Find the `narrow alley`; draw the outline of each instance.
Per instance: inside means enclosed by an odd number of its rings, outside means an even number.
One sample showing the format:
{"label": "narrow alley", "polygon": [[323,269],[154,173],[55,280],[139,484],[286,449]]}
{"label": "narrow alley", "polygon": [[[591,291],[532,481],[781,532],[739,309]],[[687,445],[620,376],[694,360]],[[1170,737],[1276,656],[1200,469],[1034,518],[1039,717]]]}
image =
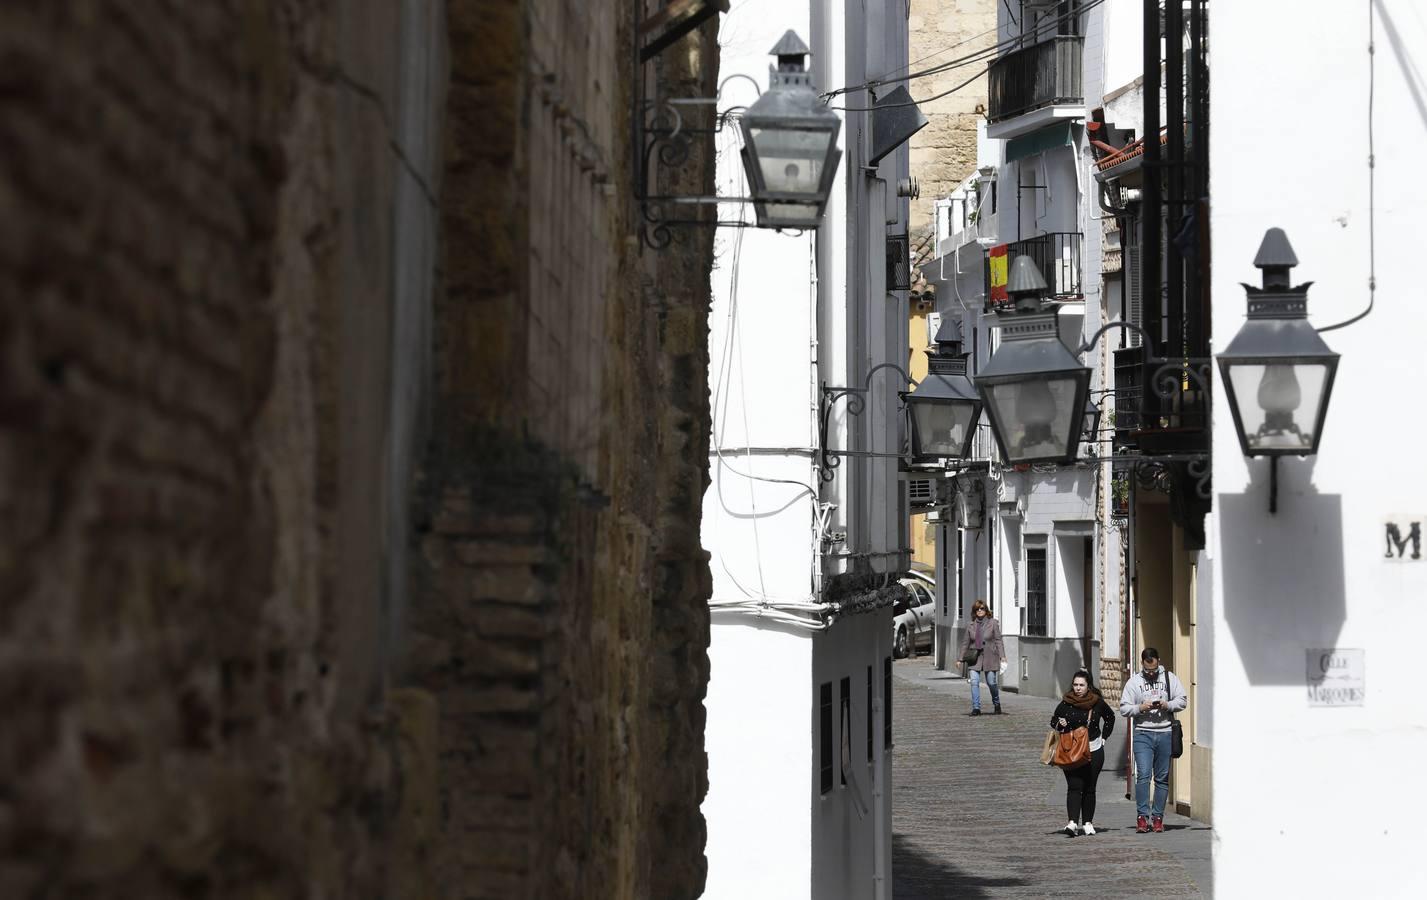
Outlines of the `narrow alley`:
{"label": "narrow alley", "polygon": [[1059,771],[1039,763],[1039,752],[1054,701],[1003,692],[1004,716],[969,717],[969,686],[964,679],[934,668],[929,657],[898,661],[894,667],[893,862],[895,900],[942,900],[946,898],[1038,897],[1211,896],[1211,832],[1208,825],[1167,813],[1164,834],[1136,835],[1134,802],[1125,799],[1125,778],[1107,770],[1099,781],[1096,836],[1069,837],[1059,830],[1064,825],[1064,780]]}

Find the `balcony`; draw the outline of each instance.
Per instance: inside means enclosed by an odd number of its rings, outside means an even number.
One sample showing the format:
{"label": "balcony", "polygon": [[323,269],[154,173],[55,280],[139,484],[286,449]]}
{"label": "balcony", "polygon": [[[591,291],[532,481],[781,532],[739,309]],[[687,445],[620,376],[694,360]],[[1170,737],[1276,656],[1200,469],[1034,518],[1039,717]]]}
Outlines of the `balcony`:
{"label": "balcony", "polygon": [[[1082,299],[1084,295],[1082,277],[1083,235],[1078,232],[1054,232],[1036,236],[1007,244],[1006,264],[1008,268],[1016,256],[1027,255],[1033,260],[1044,278],[1053,299],[1064,301]],[[987,296],[994,305],[1008,301],[1003,297],[993,296],[990,284],[990,262],[987,258]]]}
{"label": "balcony", "polygon": [[988,137],[1006,139],[1030,132],[1059,119],[1084,117],[1084,93],[1082,72],[1083,36],[1058,36],[1049,40],[1005,54],[993,62],[989,70],[989,115]]}
{"label": "balcony", "polygon": [[1195,389],[1192,381],[1184,378],[1174,387],[1175,369],[1161,375],[1170,379],[1169,386],[1174,386],[1170,397],[1161,397],[1152,384],[1161,364],[1146,359],[1145,347],[1141,346],[1114,350],[1115,396],[1115,449],[1132,449],[1147,454],[1178,452],[1195,452],[1207,450],[1209,416],[1205,392]]}

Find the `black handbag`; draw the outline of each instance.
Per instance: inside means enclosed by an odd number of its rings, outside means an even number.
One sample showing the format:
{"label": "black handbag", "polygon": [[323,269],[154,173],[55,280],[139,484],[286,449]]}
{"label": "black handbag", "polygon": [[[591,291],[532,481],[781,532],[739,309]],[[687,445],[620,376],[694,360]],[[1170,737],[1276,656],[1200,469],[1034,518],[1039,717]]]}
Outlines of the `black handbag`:
{"label": "black handbag", "polygon": [[968,666],[976,665],[983,651],[981,648],[975,648],[969,647],[963,654],[961,662]]}
{"label": "black handbag", "polygon": [[[1170,711],[1171,723],[1171,758],[1178,759],[1183,755],[1184,747],[1182,726],[1179,720],[1175,716],[1172,710]],[[1168,696],[1169,690],[1168,673],[1166,671],[1166,693]]]}

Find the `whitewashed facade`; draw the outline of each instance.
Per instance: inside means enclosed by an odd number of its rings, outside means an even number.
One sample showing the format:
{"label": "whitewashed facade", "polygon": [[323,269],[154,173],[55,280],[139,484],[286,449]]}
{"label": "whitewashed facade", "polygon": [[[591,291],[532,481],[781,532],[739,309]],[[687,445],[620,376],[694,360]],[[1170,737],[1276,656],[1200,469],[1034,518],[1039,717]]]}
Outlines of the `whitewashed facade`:
{"label": "whitewashed facade", "polygon": [[[1427,20],[1415,0],[1380,0],[1352,4],[1268,0],[1215,6],[1210,25],[1210,57],[1216,89],[1213,122],[1214,347],[1221,352],[1244,321],[1243,281],[1259,283],[1251,261],[1267,227],[1283,227],[1298,257],[1293,283],[1314,282],[1308,296],[1309,319],[1319,328],[1352,318],[1368,306],[1370,277],[1377,281],[1374,309],[1360,321],[1321,336],[1341,357],[1318,455],[1280,463],[1277,514],[1268,514],[1269,463],[1242,457],[1223,390],[1215,392],[1213,508],[1204,569],[1209,567],[1214,653],[1215,894],[1226,898],[1250,895],[1420,897],[1426,884],[1421,867],[1421,809],[1427,797],[1427,771],[1412,755],[1427,737],[1421,654],[1414,640],[1427,626],[1427,558],[1409,538],[1413,523],[1427,524],[1427,484],[1413,453],[1427,440],[1427,423],[1412,385],[1420,378],[1427,321],[1421,266],[1427,187],[1420,175],[1427,148]],[[1340,689],[1322,706],[1310,692],[1326,653]],[[1388,539],[1395,524],[1403,546]]]}
{"label": "whitewashed facade", "polygon": [[[800,235],[721,227],[717,239],[711,336],[713,441],[702,531],[713,574],[711,673],[706,706],[710,789],[703,808],[709,826],[707,898],[889,898],[891,889],[891,585],[908,564],[905,486],[896,457],[903,446],[897,392],[906,386],[892,369],[873,375],[861,415],[849,415],[848,397],[833,405],[825,445],[861,454],[842,458],[830,482],[819,478],[820,406],[823,385],[861,388],[877,364],[906,364],[907,295],[887,288],[885,258],[887,236],[906,230],[907,201],[897,195],[897,181],[908,174],[905,145],[870,169],[871,125],[867,112],[847,111],[839,140],[844,152],[822,228]],[[746,76],[766,87],[771,47],[791,28],[811,46],[813,80],[820,90],[862,83],[907,63],[906,0],[766,0],[736,5],[720,24],[722,108],[755,100]],[[734,134],[720,137],[719,193],[746,194]],[[870,106],[866,91],[838,96],[832,108]],[[725,205],[723,219],[752,213]]]}
{"label": "whitewashed facade", "polygon": [[[938,581],[946,602],[938,602],[939,661],[947,665],[972,601],[985,598],[1002,624],[1012,669],[1003,677],[1006,687],[1042,696],[1058,696],[1077,667],[1099,668],[1100,646],[1120,646],[1120,538],[1110,517],[1102,481],[1105,468],[1087,447],[1078,466],[1019,471],[1000,467],[984,415],[972,461],[958,480],[959,502],[978,511],[971,519],[947,520],[940,529]],[[988,304],[987,254],[997,245],[1009,245],[1009,254],[1038,253],[1059,306],[1062,340],[1077,347],[1105,318],[1100,273],[1102,226],[1085,138],[1086,102],[1051,104],[989,123],[978,137],[978,171],[938,206],[936,256],[923,273],[937,286],[938,312],[961,320],[971,373],[985,365],[996,345],[995,316]],[[1067,21],[1053,22],[1054,4],[1014,16],[1003,4],[998,14],[999,38],[1007,42],[1023,36],[1025,47],[1077,53],[1085,98],[1104,94],[1103,3]],[[1092,370],[1092,393],[1110,388],[1103,342],[1083,357]],[[1101,455],[1110,449],[1106,442],[1095,447]],[[1087,659],[1085,637],[1092,638]]]}

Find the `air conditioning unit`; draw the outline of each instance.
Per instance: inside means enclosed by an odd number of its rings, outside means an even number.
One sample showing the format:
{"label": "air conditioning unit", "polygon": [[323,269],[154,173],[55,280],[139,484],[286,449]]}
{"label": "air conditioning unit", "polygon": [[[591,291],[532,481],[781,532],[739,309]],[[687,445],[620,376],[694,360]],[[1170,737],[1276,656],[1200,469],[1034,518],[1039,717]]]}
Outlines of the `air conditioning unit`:
{"label": "air conditioning unit", "polygon": [[935,479],[929,478],[912,478],[907,480],[909,505],[913,510],[930,508],[936,504],[936,490]]}

